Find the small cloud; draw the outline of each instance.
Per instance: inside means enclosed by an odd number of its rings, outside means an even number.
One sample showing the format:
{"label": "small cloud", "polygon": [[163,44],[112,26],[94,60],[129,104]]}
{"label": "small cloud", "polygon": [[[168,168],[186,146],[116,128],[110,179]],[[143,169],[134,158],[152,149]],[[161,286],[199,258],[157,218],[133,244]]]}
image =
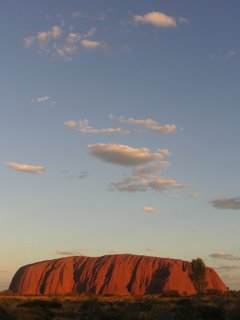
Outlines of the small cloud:
{"label": "small cloud", "polygon": [[149,248],[148,248],[143,249],[147,252],[152,252],[156,250]]}
{"label": "small cloud", "polygon": [[135,166],[149,163],[155,160],[163,159],[166,156],[161,151],[154,153],[150,153],[148,148],[135,148],[125,145],[121,145],[110,143],[104,144],[101,143],[97,144],[88,145],[89,153],[95,157],[105,162],[126,166]]}
{"label": "small cloud", "polygon": [[9,162],[11,163],[7,163],[8,167],[15,170],[29,173],[38,174],[42,174],[44,172],[45,168],[41,166],[32,165],[16,163],[14,162]]}
{"label": "small cloud", "polygon": [[151,24],[157,27],[162,28],[176,27],[177,26],[177,22],[175,18],[167,15],[161,12],[153,11],[154,12],[150,12],[142,16],[138,15],[134,15],[133,20],[135,23],[140,24],[138,23],[145,24]]}
{"label": "small cloud", "polygon": [[201,194],[200,192],[192,192],[190,195],[190,197],[194,198],[198,198],[202,195]]}
{"label": "small cloud", "polygon": [[[126,118],[123,116],[121,116],[116,119],[121,123],[122,123],[130,125],[141,126],[145,128],[153,130],[158,133],[162,133],[167,134],[172,133],[177,131],[177,128],[175,124],[167,124],[161,125],[154,120],[152,119],[142,119]],[[110,115],[109,114],[110,119],[114,119],[114,116]]]}
{"label": "small cloud", "polygon": [[45,103],[49,101],[50,99],[50,97],[48,96],[39,96],[41,97],[37,97],[32,99],[32,103]]}
{"label": "small cloud", "polygon": [[54,40],[60,37],[62,33],[62,28],[59,26],[54,25],[50,30],[46,31],[41,31],[36,34],[38,35],[26,37],[24,40],[25,47],[27,48],[31,47],[35,45],[39,47],[40,49],[44,50],[46,47],[47,42],[51,40]]}
{"label": "small cloud", "polygon": [[82,37],[80,33],[76,32],[70,32],[67,37],[67,42],[71,44],[74,44],[80,41]]}
{"label": "small cloud", "polygon": [[64,122],[65,125],[70,128],[75,129],[82,133],[83,134],[124,134],[128,133],[128,132],[121,128],[105,128],[97,129],[90,126],[89,127],[89,123],[87,119],[83,119],[85,120],[71,120]]}
{"label": "small cloud", "polygon": [[155,210],[155,208],[150,206],[145,206],[144,208],[144,212],[150,214],[154,212]]}
{"label": "small cloud", "polygon": [[83,38],[89,38],[93,36],[96,32],[97,29],[95,27],[91,27],[88,31],[83,34]]}
{"label": "small cloud", "polygon": [[237,55],[237,52],[234,50],[229,50],[226,55],[225,58],[225,60],[229,60],[233,58]]}
{"label": "small cloud", "polygon": [[218,252],[220,253],[213,253],[208,256],[215,259],[229,260],[232,261],[236,261],[240,260],[240,257],[238,256],[236,256],[222,252]]}
{"label": "small cloud", "polygon": [[182,17],[179,17],[178,21],[179,19],[179,23],[184,24],[188,24],[189,22],[186,18]]}
{"label": "small cloud", "polygon": [[85,39],[80,42],[83,47],[91,49],[95,49],[103,46],[103,44],[102,43],[98,41],[88,40],[89,39]]}
{"label": "small cloud", "polygon": [[84,179],[88,176],[88,172],[87,171],[84,171],[80,172],[80,174],[78,176],[79,179]]}
{"label": "small cloud", "polygon": [[83,14],[79,11],[76,11],[72,13],[72,17],[75,18],[81,17],[82,15]]}
{"label": "small cloud", "polygon": [[79,256],[83,255],[84,250],[56,250],[55,254],[56,253],[58,255],[70,256],[81,255]]}
{"label": "small cloud", "polygon": [[226,209],[239,210],[240,208],[240,197],[232,198],[225,197],[222,197],[214,199],[210,201],[209,202],[216,208],[222,209]]}
{"label": "small cloud", "polygon": [[55,105],[56,103],[56,101],[55,101],[48,96],[38,96],[40,97],[36,97],[32,99],[32,103],[37,104],[46,104],[46,103],[50,105]]}

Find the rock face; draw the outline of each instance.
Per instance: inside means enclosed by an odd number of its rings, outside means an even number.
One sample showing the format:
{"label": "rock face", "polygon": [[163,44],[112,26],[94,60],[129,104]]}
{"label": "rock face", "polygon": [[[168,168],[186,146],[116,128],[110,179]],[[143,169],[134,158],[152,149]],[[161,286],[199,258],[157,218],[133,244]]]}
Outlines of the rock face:
{"label": "rock face", "polygon": [[[46,295],[51,294],[64,294],[73,292],[78,293],[87,292],[96,294],[137,295],[160,293],[173,290],[181,293],[194,294],[196,291],[190,277],[191,271],[191,263],[185,261],[165,258],[161,258],[126,254],[120,255],[110,255],[99,257],[92,257],[76,256],[40,262],[21,267],[16,273],[13,278],[9,289],[18,294],[42,294]],[[207,267],[207,273],[208,289],[216,289],[223,292],[228,289],[214,270]]]}

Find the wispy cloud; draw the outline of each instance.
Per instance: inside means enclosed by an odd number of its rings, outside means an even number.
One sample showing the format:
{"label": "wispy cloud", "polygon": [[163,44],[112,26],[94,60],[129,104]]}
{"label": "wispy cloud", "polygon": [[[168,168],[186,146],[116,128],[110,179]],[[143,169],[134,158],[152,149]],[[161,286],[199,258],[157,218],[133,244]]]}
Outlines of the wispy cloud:
{"label": "wispy cloud", "polygon": [[78,178],[80,179],[84,179],[88,176],[88,172],[87,171],[83,171],[79,173]]}
{"label": "wispy cloud", "polygon": [[84,39],[85,40],[81,40],[81,42],[80,42],[83,47],[91,49],[95,49],[101,47],[103,47],[103,43],[101,42],[92,40]]}
{"label": "wispy cloud", "polygon": [[83,134],[123,134],[130,133],[121,128],[105,128],[97,129],[90,126],[88,120],[86,119],[82,120],[71,120],[64,122],[65,125],[70,128],[75,129],[82,133]]}
{"label": "wispy cloud", "polygon": [[38,35],[26,37],[24,40],[25,47],[27,48],[35,46],[35,45],[42,49],[46,48],[47,42],[53,40],[54,40],[60,37],[62,33],[62,29],[61,26],[56,26],[55,24],[50,30],[46,31],[41,31],[36,34]]}
{"label": "wispy cloud", "polygon": [[221,266],[216,266],[213,268],[219,272],[228,272],[233,270],[237,270],[240,269],[240,266],[238,265],[239,266],[235,265],[219,265]]}
{"label": "wispy cloud", "polygon": [[82,16],[82,13],[79,11],[74,11],[72,14],[73,18],[77,18]]}
{"label": "wispy cloud", "polygon": [[190,195],[190,197],[195,198],[199,198],[201,196],[201,192],[192,192]]}
{"label": "wispy cloud", "polygon": [[143,15],[134,15],[133,17],[133,21],[138,24],[151,24],[157,27],[162,28],[176,27],[177,26],[177,22],[176,18],[167,15],[161,12],[157,11],[153,11]]}
{"label": "wispy cloud", "polygon": [[[162,133],[166,134],[176,132],[177,130],[177,128],[175,124],[167,124],[161,125],[157,122],[154,120],[149,118],[147,119],[141,119],[127,118],[123,116],[117,117],[117,119],[120,123],[131,125],[138,126],[153,130],[158,133]],[[110,119],[114,119],[115,118],[113,115],[109,115]]]}
{"label": "wispy cloud", "polygon": [[105,162],[126,166],[135,166],[143,164],[146,164],[155,160],[163,159],[165,157],[166,149],[163,149],[163,152],[160,148],[157,153],[151,153],[148,148],[134,148],[127,145],[122,145],[110,143],[104,144],[101,143],[97,144],[88,145],[89,153],[95,157]]}
{"label": "wispy cloud", "polygon": [[154,212],[155,210],[155,208],[151,206],[145,206],[144,208],[144,212],[150,214]]}
{"label": "wispy cloud", "polygon": [[128,192],[146,191],[149,189],[156,190],[154,191],[162,192],[168,188],[169,187],[180,188],[184,188],[189,186],[186,184],[178,183],[176,180],[159,176],[155,176],[153,177],[144,178],[138,177],[131,177],[127,178],[121,182],[111,184],[113,190]]}
{"label": "wispy cloud", "polygon": [[51,105],[57,104],[56,103],[56,101],[51,98],[50,97],[45,95],[46,96],[42,96],[36,97],[32,99],[32,103],[43,104],[47,103]]}
{"label": "wispy cloud", "polygon": [[22,164],[14,162],[9,162],[8,164],[7,162],[8,167],[15,170],[29,173],[38,174],[42,174],[44,172],[45,168],[41,166],[37,165],[34,165]]}
{"label": "wispy cloud", "polygon": [[56,253],[58,255],[68,256],[83,255],[84,250],[56,250],[55,254]]}
{"label": "wispy cloud", "polygon": [[[50,30],[38,32],[36,35],[29,36],[24,38],[24,44],[25,48],[35,48],[38,52],[42,53],[63,59],[71,62],[73,58],[82,47],[93,49],[102,48],[106,46],[100,41],[95,40],[91,39],[96,32],[96,28],[92,27],[88,30],[82,33],[76,31],[72,31],[76,28],[69,27],[70,32],[67,32],[64,22],[59,25],[56,25],[50,28]],[[75,18],[80,15],[77,11],[73,15]]]}
{"label": "wispy cloud", "polygon": [[234,256],[234,255],[222,252],[217,252],[219,253],[213,253],[208,256],[215,259],[228,260],[232,261],[236,261],[240,260],[240,256]]}
{"label": "wispy cloud", "polygon": [[230,60],[234,58],[237,54],[238,53],[234,50],[229,50],[226,55],[225,58],[225,60]]}
{"label": "wispy cloud", "polygon": [[239,210],[240,208],[240,197],[232,198],[225,197],[222,197],[211,200],[210,203],[216,208],[222,209],[226,209]]}

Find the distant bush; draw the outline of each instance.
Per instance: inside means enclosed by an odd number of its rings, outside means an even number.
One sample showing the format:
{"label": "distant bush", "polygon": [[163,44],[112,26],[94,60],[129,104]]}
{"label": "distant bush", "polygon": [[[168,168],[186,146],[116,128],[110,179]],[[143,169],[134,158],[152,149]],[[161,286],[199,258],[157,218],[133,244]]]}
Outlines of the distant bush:
{"label": "distant bush", "polygon": [[47,308],[58,309],[62,307],[62,303],[58,302],[59,301],[43,300],[31,300],[33,301],[28,301],[24,303],[19,305],[19,307],[32,308],[39,307],[43,308]]}

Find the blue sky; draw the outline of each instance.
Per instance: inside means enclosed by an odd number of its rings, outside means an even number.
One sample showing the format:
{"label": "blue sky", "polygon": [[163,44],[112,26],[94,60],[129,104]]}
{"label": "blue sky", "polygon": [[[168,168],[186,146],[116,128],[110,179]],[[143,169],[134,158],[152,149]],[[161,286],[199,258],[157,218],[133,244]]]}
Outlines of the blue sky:
{"label": "blue sky", "polygon": [[213,266],[232,289],[239,289],[240,265],[239,233],[240,185],[238,140],[240,135],[239,81],[240,49],[238,36],[240,3],[232,0],[173,1],[139,0],[124,1],[102,0],[91,1],[61,0],[24,1],[10,0],[1,4],[1,68],[0,81],[1,91],[0,118],[1,168],[1,211],[0,288],[5,289],[17,268],[27,263],[75,254],[94,256],[112,253],[133,253],[190,260],[197,257],[203,258],[207,265]]}

